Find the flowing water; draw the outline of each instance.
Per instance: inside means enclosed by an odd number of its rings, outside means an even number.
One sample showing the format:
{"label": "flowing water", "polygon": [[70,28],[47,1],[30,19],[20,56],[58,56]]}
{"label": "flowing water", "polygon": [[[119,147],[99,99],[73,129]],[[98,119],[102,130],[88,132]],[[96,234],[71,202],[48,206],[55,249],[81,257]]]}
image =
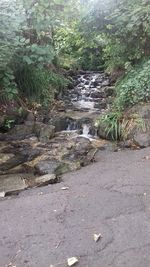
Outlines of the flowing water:
{"label": "flowing water", "polygon": [[[70,121],[68,122],[67,131],[74,131],[81,128],[82,136],[89,138],[95,138],[96,136],[96,132],[91,133],[91,129],[92,119],[94,120],[97,117],[105,111],[109,109],[112,95],[112,88],[110,85],[110,81],[109,77],[102,72],[96,72],[98,73],[90,72],[86,72],[74,78],[76,79],[75,80],[76,86],[72,89],[68,91],[66,96],[65,96],[67,100],[66,103],[71,110],[72,110],[75,115],[77,113],[75,112],[80,112],[81,117],[87,118],[91,118],[88,122],[84,121],[79,125],[77,121]],[[81,115],[84,114],[84,116]]]}

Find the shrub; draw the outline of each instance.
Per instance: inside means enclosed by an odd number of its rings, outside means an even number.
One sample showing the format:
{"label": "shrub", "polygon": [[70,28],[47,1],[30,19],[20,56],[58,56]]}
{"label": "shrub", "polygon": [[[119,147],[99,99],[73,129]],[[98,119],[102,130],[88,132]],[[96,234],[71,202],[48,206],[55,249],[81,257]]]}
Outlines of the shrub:
{"label": "shrub", "polygon": [[56,93],[58,94],[62,92],[67,85],[69,81],[62,76],[51,71],[45,70],[43,69],[41,70],[34,67],[25,66],[21,69],[18,69],[16,73],[15,74],[16,83],[17,83],[19,89],[19,93],[23,96],[31,100],[36,101],[41,104],[45,106],[46,106],[53,101]]}
{"label": "shrub", "polygon": [[136,68],[132,70],[120,81],[116,87],[116,95],[117,93],[116,99],[114,104],[115,108],[123,110],[126,108],[136,104],[140,102],[146,102],[150,100],[150,60],[147,61]]}
{"label": "shrub", "polygon": [[145,126],[143,121],[137,114],[133,114],[129,117],[125,115],[121,112],[117,111],[113,111],[109,113],[102,116],[97,122],[97,126],[99,127],[104,126],[105,130],[106,137],[108,137],[108,138],[116,141],[119,140],[126,140],[128,136],[132,131],[135,128],[144,129]]}

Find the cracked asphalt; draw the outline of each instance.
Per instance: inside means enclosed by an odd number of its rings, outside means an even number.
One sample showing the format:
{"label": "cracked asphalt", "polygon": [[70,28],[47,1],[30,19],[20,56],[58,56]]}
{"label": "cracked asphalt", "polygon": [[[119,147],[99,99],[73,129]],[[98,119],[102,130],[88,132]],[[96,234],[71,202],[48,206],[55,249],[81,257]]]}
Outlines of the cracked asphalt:
{"label": "cracked asphalt", "polygon": [[[97,162],[76,172],[67,174],[63,176],[63,181],[57,184],[25,191],[16,196],[10,196],[0,201],[0,267],[16,266],[17,267],[50,267],[50,265],[62,267],[67,266],[66,262],[69,257],[77,257],[79,262],[76,266],[81,267],[150,267],[150,160],[143,157],[150,156],[150,147],[139,151],[99,152],[97,156]],[[101,233],[102,237],[96,244],[93,239],[94,233],[98,234]],[[61,190],[65,186],[70,188],[67,190]]]}

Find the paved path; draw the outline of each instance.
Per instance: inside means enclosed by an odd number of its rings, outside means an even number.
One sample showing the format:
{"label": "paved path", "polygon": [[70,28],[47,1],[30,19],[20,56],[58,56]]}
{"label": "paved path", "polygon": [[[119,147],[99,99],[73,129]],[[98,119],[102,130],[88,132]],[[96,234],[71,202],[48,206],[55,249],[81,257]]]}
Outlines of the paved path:
{"label": "paved path", "polygon": [[[34,189],[22,192],[19,196],[14,196],[0,201],[0,267],[10,266],[23,267],[50,267],[51,264],[61,267],[65,267],[67,258],[75,256],[80,260],[77,266],[82,267],[150,267],[150,160],[142,159],[146,156],[150,156],[150,148],[138,151],[106,152],[99,152],[98,157],[98,162],[83,169],[77,172],[65,175],[62,183],[41,188]],[[95,243],[93,239],[93,233],[101,233],[103,237],[99,242]],[[70,190],[61,190],[62,186],[68,186]]]}

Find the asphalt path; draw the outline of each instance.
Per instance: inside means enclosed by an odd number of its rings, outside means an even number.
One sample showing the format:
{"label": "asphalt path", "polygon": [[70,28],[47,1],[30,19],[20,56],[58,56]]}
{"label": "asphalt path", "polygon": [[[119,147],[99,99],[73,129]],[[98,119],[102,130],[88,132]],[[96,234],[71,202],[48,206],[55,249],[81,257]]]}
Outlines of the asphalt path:
{"label": "asphalt path", "polygon": [[[67,259],[73,257],[77,257],[78,261],[77,266],[82,267],[150,267],[150,147],[139,151],[99,152],[97,156],[97,162],[78,171],[64,175],[61,183],[38,188],[34,188],[23,192],[16,196],[10,196],[0,200],[0,267],[45,267],[56,266],[63,267],[67,266]],[[94,234],[101,234],[102,237],[96,243],[94,240]]]}

